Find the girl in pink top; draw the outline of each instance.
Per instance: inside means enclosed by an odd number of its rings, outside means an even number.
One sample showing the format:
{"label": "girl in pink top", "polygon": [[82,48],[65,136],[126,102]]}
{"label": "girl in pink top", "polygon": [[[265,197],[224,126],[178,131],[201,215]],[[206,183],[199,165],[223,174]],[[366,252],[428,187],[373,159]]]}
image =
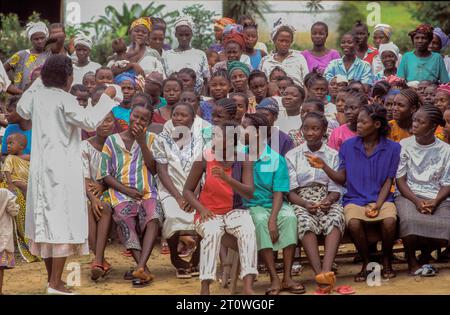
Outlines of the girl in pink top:
{"label": "girl in pink top", "polygon": [[306,50],[301,53],[306,60],[310,73],[315,67],[322,74],[326,68],[331,61],[335,59],[339,59],[340,57],[339,53],[335,50],[331,49],[327,49],[325,46],[326,40],[328,36],[328,27],[326,23],[322,22],[317,22],[312,25],[311,30],[311,38],[313,45],[313,50]]}
{"label": "girl in pink top", "polygon": [[349,91],[345,100],[344,113],[347,119],[347,123],[333,130],[329,138],[328,142],[328,146],[338,151],[343,143],[348,139],[356,136],[357,123],[357,119],[360,111],[363,106],[368,104],[368,100],[366,95],[358,92],[353,91]]}

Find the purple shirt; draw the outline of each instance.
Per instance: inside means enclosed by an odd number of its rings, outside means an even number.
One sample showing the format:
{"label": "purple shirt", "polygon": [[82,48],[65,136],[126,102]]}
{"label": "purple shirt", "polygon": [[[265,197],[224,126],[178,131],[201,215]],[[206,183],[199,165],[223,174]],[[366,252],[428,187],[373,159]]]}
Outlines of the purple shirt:
{"label": "purple shirt", "polygon": [[[286,153],[295,147],[294,143],[290,136],[285,133],[277,128],[273,128],[271,132],[277,132],[279,133],[278,138],[278,142],[277,144],[273,143],[269,143],[270,147],[276,152],[282,156],[285,157]],[[271,138],[269,138],[270,142]]]}
{"label": "purple shirt", "polygon": [[309,50],[305,50],[301,53],[306,60],[308,65],[309,72],[312,72],[315,67],[317,67],[322,74],[326,68],[331,61],[335,59],[339,59],[340,57],[339,53],[335,50],[331,49],[328,54],[325,55],[320,57],[313,55]]}
{"label": "purple shirt", "polygon": [[[347,140],[343,143],[339,152],[340,163],[339,169],[346,169],[346,181],[345,186],[347,190],[343,197],[343,205],[352,204],[360,206],[364,206],[370,203],[376,202],[382,187],[388,178],[395,178],[400,158],[401,145],[397,143],[382,137],[371,156],[367,156],[361,136],[357,136]],[[386,200],[393,203],[393,196],[390,192]]]}

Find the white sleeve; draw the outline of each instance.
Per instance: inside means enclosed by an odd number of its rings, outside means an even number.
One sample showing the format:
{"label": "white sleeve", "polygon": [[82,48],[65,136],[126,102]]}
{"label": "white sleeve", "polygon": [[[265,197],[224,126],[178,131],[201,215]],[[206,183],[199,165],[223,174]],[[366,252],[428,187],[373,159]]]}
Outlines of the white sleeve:
{"label": "white sleeve", "polygon": [[32,116],[33,106],[34,102],[33,95],[33,90],[34,89],[30,88],[22,94],[22,96],[18,102],[16,110],[17,112],[23,119],[30,120]]}
{"label": "white sleeve", "polygon": [[11,84],[11,82],[6,72],[2,63],[0,61],[0,92],[6,92],[8,88]]}
{"label": "white sleeve", "polygon": [[104,94],[103,94],[100,99],[98,103],[94,106],[85,108],[81,107],[73,96],[65,98],[63,102],[63,107],[65,116],[68,123],[87,131],[95,131],[98,125],[100,125],[106,116],[112,109],[115,105],[115,103],[111,98]]}

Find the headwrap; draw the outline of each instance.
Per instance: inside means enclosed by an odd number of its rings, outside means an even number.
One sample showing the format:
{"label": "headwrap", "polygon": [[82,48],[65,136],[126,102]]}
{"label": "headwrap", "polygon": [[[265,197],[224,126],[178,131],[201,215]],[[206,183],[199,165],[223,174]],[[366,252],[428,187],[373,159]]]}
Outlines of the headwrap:
{"label": "headwrap", "polygon": [[238,69],[244,72],[247,77],[249,77],[250,73],[250,69],[249,68],[245,63],[238,61],[232,61],[228,63],[227,68],[228,75],[230,78],[233,71]]}
{"label": "headwrap", "polygon": [[164,79],[163,75],[160,73],[156,71],[154,71],[152,72],[147,74],[145,78],[147,80],[150,82],[155,83],[161,86],[162,87]]}
{"label": "headwrap", "polygon": [[396,95],[400,93],[401,91],[397,89],[390,89],[387,95],[389,96],[394,95]]}
{"label": "headwrap", "polygon": [[421,24],[413,31],[407,34],[410,36],[411,40],[413,40],[415,35],[418,33],[426,34],[431,42],[433,35],[433,27],[432,27],[428,24]]}
{"label": "headwrap", "polygon": [[407,86],[411,88],[417,89],[419,85],[420,81],[409,81],[408,83],[407,81]]}
{"label": "headwrap", "polygon": [[385,36],[389,39],[391,38],[392,32],[392,27],[390,25],[386,24],[377,24],[374,29],[374,33],[376,31],[380,31],[384,33]]}
{"label": "headwrap", "polygon": [[150,18],[148,17],[142,17],[133,21],[131,25],[130,30],[132,30],[136,27],[141,25],[147,28],[147,29],[150,33],[152,30],[152,23]]}
{"label": "headwrap", "polygon": [[261,109],[267,110],[276,115],[278,115],[279,111],[279,107],[277,102],[274,98],[270,97],[266,98],[265,98],[256,106],[256,110]]}
{"label": "headwrap", "polygon": [[78,45],[82,45],[88,47],[90,50],[92,47],[92,40],[83,34],[80,34],[76,36],[74,40],[74,46]]}
{"label": "headwrap", "polygon": [[186,26],[190,28],[192,32],[194,25],[194,24],[192,20],[189,16],[179,16],[176,20],[174,24],[174,27],[175,29],[180,26]]}
{"label": "headwrap", "polygon": [[115,77],[115,83],[119,85],[125,81],[129,81],[132,83],[133,87],[136,87],[136,77],[132,74],[128,72],[125,72]]}
{"label": "headwrap", "polygon": [[31,40],[32,35],[33,35],[40,32],[45,34],[46,39],[49,35],[49,31],[45,23],[41,22],[31,22],[26,25],[26,32],[29,39]]}
{"label": "headwrap", "polygon": [[385,82],[386,80],[389,84],[393,85],[391,84],[399,82],[404,82],[404,79],[399,77],[395,75],[391,75],[387,77],[386,76]]}
{"label": "headwrap", "polygon": [[223,17],[223,18],[216,20],[215,21],[214,26],[215,28],[219,28],[223,30],[227,25],[232,24],[236,24],[236,21],[234,19],[226,17]]}
{"label": "headwrap", "polygon": [[437,91],[441,91],[445,92],[450,95],[450,85],[448,84],[441,84],[437,89]]}
{"label": "headwrap", "polygon": [[394,53],[396,56],[398,60],[399,56],[399,53],[400,55],[399,49],[394,43],[390,42],[386,44],[380,44],[379,49],[378,49],[380,57],[384,51],[390,51]]}
{"label": "headwrap", "polygon": [[334,76],[336,77],[336,84],[342,83],[346,82],[344,83],[348,83],[348,79],[344,76],[339,74],[339,75]]}
{"label": "headwrap", "polygon": [[296,28],[292,25],[288,24],[283,18],[280,18],[274,23],[273,28],[271,35],[272,41],[275,41],[276,36],[277,36],[279,31],[281,27],[286,27],[290,29],[294,35],[296,31]]}
{"label": "headwrap", "polygon": [[439,37],[441,42],[441,50],[446,48],[450,43],[450,37],[445,34],[442,30],[441,28],[437,27],[433,29],[433,34]]}
{"label": "headwrap", "polygon": [[223,36],[223,41],[225,46],[227,44],[230,42],[234,42],[240,45],[242,50],[243,49],[245,48],[245,41],[244,37],[242,33],[234,32],[232,32],[228,34]]}

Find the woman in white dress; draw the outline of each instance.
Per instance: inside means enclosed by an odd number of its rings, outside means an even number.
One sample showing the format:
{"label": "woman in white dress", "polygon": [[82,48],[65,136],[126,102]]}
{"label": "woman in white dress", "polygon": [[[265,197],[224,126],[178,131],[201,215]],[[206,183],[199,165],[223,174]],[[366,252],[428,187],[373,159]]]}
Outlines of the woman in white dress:
{"label": "woman in white dress", "polygon": [[190,68],[196,72],[196,83],[195,90],[201,92],[205,79],[209,79],[210,75],[208,61],[205,52],[191,47],[193,23],[190,17],[186,16],[180,16],[176,21],[174,25],[175,29],[175,36],[179,44],[177,48],[165,52],[163,58],[163,64],[165,68],[165,72],[168,77],[172,74],[179,71],[184,68]]}
{"label": "woman in white dress", "polygon": [[31,147],[35,157],[30,162],[28,191],[27,192],[26,237],[30,239],[32,253],[44,259],[48,275],[47,294],[74,294],[65,287],[61,278],[67,256],[75,255],[88,255],[88,221],[84,180],[82,169],[81,144],[81,129],[93,132],[115,105],[113,99],[116,90],[110,86],[95,107],[84,108],[78,105],[76,98],[67,92],[73,80],[73,70],[71,58],[60,55],[53,55],[45,62],[41,74],[43,86],[25,93],[17,105],[17,113],[25,119],[33,121],[33,138]]}

